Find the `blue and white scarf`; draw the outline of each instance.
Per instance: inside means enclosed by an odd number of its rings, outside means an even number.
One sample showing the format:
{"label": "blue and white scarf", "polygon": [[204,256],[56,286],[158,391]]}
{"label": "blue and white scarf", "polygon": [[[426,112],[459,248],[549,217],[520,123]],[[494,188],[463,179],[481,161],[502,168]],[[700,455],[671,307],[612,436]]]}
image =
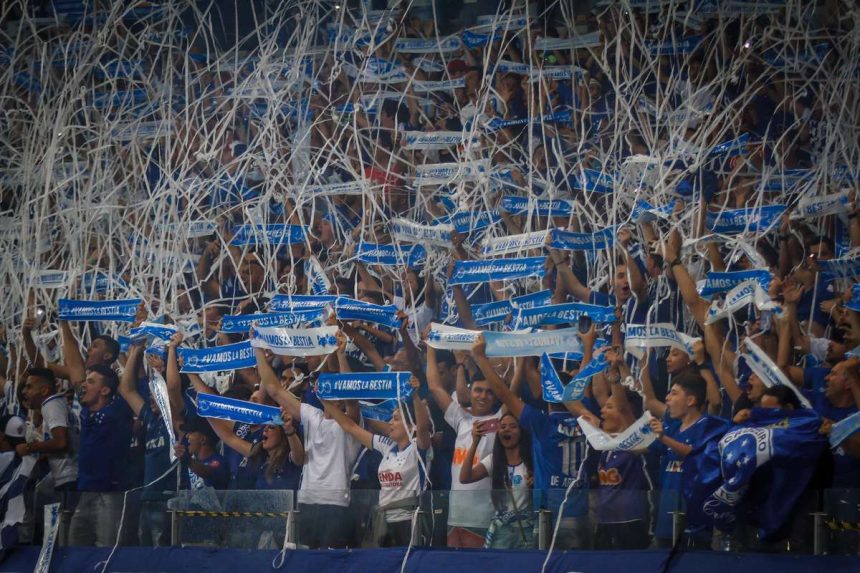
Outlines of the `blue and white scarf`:
{"label": "blue and white scarf", "polygon": [[258,425],[283,424],[279,408],[272,406],[220,396],[216,394],[198,393],[197,398],[197,412],[200,417],[221,419],[239,423]]}
{"label": "blue and white scarf", "polygon": [[106,301],[88,301],[65,299],[59,299],[59,319],[69,321],[105,321],[134,322],[138,308],[142,301],[138,299],[130,299]]}
{"label": "blue and white scarf", "polygon": [[390,228],[392,237],[397,240],[410,243],[417,243],[448,248],[452,247],[451,234],[454,229],[452,225],[421,225],[405,219],[399,218],[395,218],[390,221]]}
{"label": "blue and white scarf", "polygon": [[698,291],[701,296],[706,298],[722,292],[728,291],[749,280],[754,280],[758,282],[766,292],[769,287],[772,276],[767,269],[754,269],[752,270],[725,272],[711,272],[707,274],[703,287]]}
{"label": "blue and white scarf", "polygon": [[531,333],[512,333],[484,332],[483,335],[486,342],[486,355],[493,357],[500,356],[507,357],[530,356],[539,356],[544,353],[550,354],[566,352],[579,346],[578,335],[578,329],[574,328],[543,331]]}
{"label": "blue and white scarf", "polygon": [[251,340],[251,347],[267,349],[280,356],[321,356],[330,354],[338,349],[336,336],[339,331],[338,326],[327,326],[312,328],[259,327],[253,327],[254,336]]}
{"label": "blue and white scarf", "polygon": [[542,249],[546,241],[548,231],[536,231],[538,232],[527,233],[516,235],[487,238],[484,243],[481,253],[483,257],[490,257],[516,253],[533,249]]}
{"label": "blue and white scarf", "polygon": [[407,398],[411,395],[412,389],[410,382],[411,372],[373,372],[371,373],[354,373],[338,374],[324,373],[320,374],[317,385],[317,394],[321,400],[365,400],[378,399],[382,400]]}
{"label": "blue and white scarf", "polygon": [[428,346],[438,349],[453,350],[471,350],[477,338],[481,335],[481,331],[475,331],[446,325],[437,323],[431,323],[430,330],[427,340]]}
{"label": "blue and white scarf", "polygon": [[180,372],[185,373],[194,373],[232,371],[256,366],[255,351],[248,340],[234,344],[200,349],[178,348],[177,353],[182,365]]}
{"label": "blue and white scarf", "polygon": [[513,215],[517,215],[525,213],[533,212],[539,216],[566,217],[572,215],[574,206],[573,201],[558,199],[553,200],[547,199],[539,199],[535,200],[524,197],[510,196],[503,196],[501,201],[500,208]]}
{"label": "blue and white scarf", "polygon": [[327,316],[327,312],[324,307],[319,309],[302,310],[289,312],[279,312],[237,315],[224,315],[221,320],[221,332],[233,334],[245,334],[249,332],[253,323],[260,327],[304,327],[308,328],[322,326]]}
{"label": "blue and white scarf", "polygon": [[233,228],[234,236],[230,242],[231,246],[277,245],[301,244],[305,242],[305,227],[298,225],[274,224],[265,225],[253,224],[247,224]]}
{"label": "blue and white scarf", "polygon": [[612,247],[614,243],[617,228],[613,226],[594,233],[582,233],[567,231],[560,229],[552,229],[551,235],[550,247],[558,249],[571,250],[593,251],[606,249]]}
{"label": "blue and white scarf", "polygon": [[545,273],[545,257],[526,257],[528,258],[505,259],[495,259],[479,261],[456,261],[449,285],[456,285],[480,283],[501,280],[508,280],[532,276],[543,277]]}
{"label": "blue and white scarf", "polygon": [[589,316],[595,323],[611,323],[616,320],[614,307],[610,306],[606,307],[583,303],[573,302],[518,310],[515,316],[515,328],[521,328],[532,327],[542,325],[557,325],[577,322],[581,316]]}

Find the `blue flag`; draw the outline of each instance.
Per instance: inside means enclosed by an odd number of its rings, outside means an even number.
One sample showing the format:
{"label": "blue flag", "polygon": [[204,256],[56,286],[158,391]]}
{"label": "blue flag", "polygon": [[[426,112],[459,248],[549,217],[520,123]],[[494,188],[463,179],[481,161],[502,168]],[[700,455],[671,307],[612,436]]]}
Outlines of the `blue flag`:
{"label": "blue flag", "polygon": [[359,402],[360,411],[363,418],[385,422],[389,421],[398,406],[398,399],[389,399],[375,403],[364,401]]}
{"label": "blue flag", "polygon": [[605,357],[605,353],[601,352],[593,357],[587,364],[583,366],[577,374],[565,388],[564,397],[565,401],[581,400],[584,396],[585,390],[591,382],[593,376],[606,370],[609,365]]}
{"label": "blue flag", "polygon": [[474,321],[477,325],[482,326],[505,321],[508,314],[513,311],[510,301],[505,300],[489,303],[472,305],[471,310]]}
{"label": "blue flag", "polygon": [[541,375],[542,397],[545,402],[550,403],[562,403],[564,400],[563,396],[565,391],[565,388],[548,354],[544,353],[541,357],[540,367]]}
{"label": "blue flag", "polygon": [[[819,433],[821,420],[817,413],[810,409],[790,410],[753,408],[749,421],[725,434],[717,445],[714,440],[706,446],[699,464],[699,471],[684,472],[697,477],[683,485],[684,496],[688,503],[688,520],[710,523],[723,531],[731,531],[735,526],[737,509],[741,501],[755,516],[759,526],[759,537],[765,540],[780,538],[792,516],[797,502],[805,490],[816,469],[818,459],[826,446],[826,440]],[[759,473],[767,477],[762,480],[752,480]]]}

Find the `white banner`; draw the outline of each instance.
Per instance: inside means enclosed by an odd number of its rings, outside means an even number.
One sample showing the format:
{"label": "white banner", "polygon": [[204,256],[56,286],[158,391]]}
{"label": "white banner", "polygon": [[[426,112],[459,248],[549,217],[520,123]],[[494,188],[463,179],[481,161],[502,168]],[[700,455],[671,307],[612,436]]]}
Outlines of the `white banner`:
{"label": "white banner", "polygon": [[626,451],[637,450],[646,448],[656,440],[656,436],[650,429],[651,414],[646,410],[641,417],[622,433],[617,435],[613,436],[592,425],[583,417],[578,417],[578,422],[588,442],[597,451]]}
{"label": "white banner", "polygon": [[150,376],[150,390],[161,413],[162,419],[166,427],[169,438],[169,454],[171,463],[176,461],[176,456],[174,451],[174,447],[176,443],[176,437],[172,421],[172,414],[166,386],[166,382],[160,373],[153,369]]}
{"label": "white banner", "polygon": [[482,255],[486,257],[492,257],[507,254],[516,253],[531,249],[539,248],[543,248],[545,243],[548,231],[536,231],[538,232],[527,233],[516,235],[491,238],[487,238],[482,249]]}
{"label": "white banner", "polygon": [[403,149],[410,150],[443,150],[462,145],[479,143],[477,135],[470,136],[460,131],[435,131],[431,132],[415,131],[408,131],[403,133]]}
{"label": "white banner", "polygon": [[843,191],[836,194],[819,197],[812,195],[803,196],[789,217],[793,220],[807,218],[821,217],[832,214],[847,213],[847,207],[849,202],[848,191]]}
{"label": "white banner", "polygon": [[779,305],[771,300],[758,281],[754,280],[747,280],[737,286],[727,293],[725,301],[713,301],[707,313],[705,321],[706,325],[712,324],[735,313],[748,305],[753,304],[759,311],[780,309]]}
{"label": "white banner", "polygon": [[34,573],[49,573],[51,560],[57,537],[59,527],[60,513],[60,503],[55,503],[44,506],[44,523],[43,542],[37,562],[34,568]]}
{"label": "white banner", "polygon": [[478,160],[480,161],[446,163],[421,165],[416,168],[416,175],[414,181],[414,185],[440,185],[462,181],[473,181],[477,179],[482,175],[489,173],[489,165],[486,160]]}
{"label": "white banner", "polygon": [[628,324],[625,333],[625,350],[634,356],[640,359],[644,356],[645,350],[654,348],[669,347],[678,348],[688,354],[692,354],[684,340],[670,323],[642,324]]}
{"label": "white banner", "polygon": [[285,356],[314,356],[327,355],[335,351],[337,347],[336,335],[339,331],[338,326],[327,326],[318,328],[304,329],[295,329],[279,327],[254,327],[254,338],[250,341],[253,347],[267,349],[278,355]]}
{"label": "white banner", "polygon": [[428,346],[438,349],[453,350],[471,350],[475,340],[483,333],[480,331],[475,331],[446,325],[437,323],[431,323],[431,327],[427,342]]}
{"label": "white banner", "polygon": [[786,376],[782,371],[759,346],[754,343],[750,338],[746,338],[744,342],[748,352],[742,355],[745,359],[747,365],[759,378],[768,388],[780,385],[786,386],[791,389],[798,399],[801,405],[805,408],[812,408],[810,402]]}
{"label": "white banner", "polygon": [[448,224],[432,225],[421,225],[406,219],[400,218],[395,218],[390,221],[390,229],[392,237],[396,240],[412,243],[427,244],[447,248],[452,248],[451,235],[454,230],[453,226]]}
{"label": "white banner", "polygon": [[68,271],[52,270],[38,270],[33,277],[33,281],[29,284],[32,288],[43,288],[47,289],[52,288],[62,288],[68,286],[70,281],[70,275]]}

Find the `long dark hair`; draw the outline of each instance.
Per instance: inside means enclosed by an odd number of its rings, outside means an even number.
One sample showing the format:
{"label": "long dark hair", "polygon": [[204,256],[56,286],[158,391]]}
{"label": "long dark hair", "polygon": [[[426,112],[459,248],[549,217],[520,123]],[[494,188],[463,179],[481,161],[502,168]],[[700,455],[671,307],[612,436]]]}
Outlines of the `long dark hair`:
{"label": "long dark hair", "polygon": [[[500,509],[510,505],[510,496],[506,490],[512,485],[508,478],[508,463],[505,453],[505,449],[500,440],[496,436],[492,456],[492,472],[491,476],[492,484],[491,498],[495,507]],[[519,453],[529,475],[533,475],[532,440],[530,433],[519,423],[519,419],[513,413],[506,413],[500,419],[510,416],[517,421],[520,431],[520,440],[518,446]]]}

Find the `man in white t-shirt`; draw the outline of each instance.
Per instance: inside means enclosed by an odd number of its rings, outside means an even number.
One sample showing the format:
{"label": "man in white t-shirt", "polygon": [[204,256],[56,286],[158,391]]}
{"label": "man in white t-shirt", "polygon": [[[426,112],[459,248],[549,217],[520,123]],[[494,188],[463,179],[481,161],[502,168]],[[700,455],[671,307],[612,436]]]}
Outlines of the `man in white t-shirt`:
{"label": "man in white t-shirt", "polygon": [[[347,510],[350,502],[350,482],[353,466],[362,445],[341,428],[339,424],[321,410],[310,405],[301,403],[293,394],[282,387],[277,376],[267,360],[263,349],[256,348],[256,355],[258,372],[266,392],[296,420],[301,423],[304,437],[305,459],[300,487],[298,493],[299,512],[298,533],[298,542],[311,548],[346,547],[350,530]],[[359,417],[357,404],[353,402],[347,409],[347,415],[358,421]],[[339,354],[344,349],[339,345]]]}
{"label": "man in white t-shirt", "polygon": [[47,459],[53,480],[55,491],[74,491],[78,475],[77,458],[77,432],[68,403],[63,393],[57,393],[55,376],[51,370],[40,368],[30,368],[23,391],[23,405],[32,411],[41,411],[42,423],[29,432],[27,443],[17,445],[16,450],[19,455],[36,454]]}
{"label": "man in white t-shirt", "polygon": [[[428,371],[428,385],[435,401],[444,414],[445,420],[457,433],[452,464],[452,483],[449,501],[448,529],[447,543],[449,547],[483,547],[487,529],[495,511],[491,499],[491,479],[486,478],[470,484],[462,484],[459,479],[461,467],[471,444],[473,423],[492,418],[499,418],[500,414],[496,409],[496,398],[489,383],[484,380],[473,380],[470,390],[470,409],[463,408],[449,395],[439,380]],[[473,466],[492,452],[495,436],[490,439],[482,440],[476,453],[475,460],[468,460]]]}

